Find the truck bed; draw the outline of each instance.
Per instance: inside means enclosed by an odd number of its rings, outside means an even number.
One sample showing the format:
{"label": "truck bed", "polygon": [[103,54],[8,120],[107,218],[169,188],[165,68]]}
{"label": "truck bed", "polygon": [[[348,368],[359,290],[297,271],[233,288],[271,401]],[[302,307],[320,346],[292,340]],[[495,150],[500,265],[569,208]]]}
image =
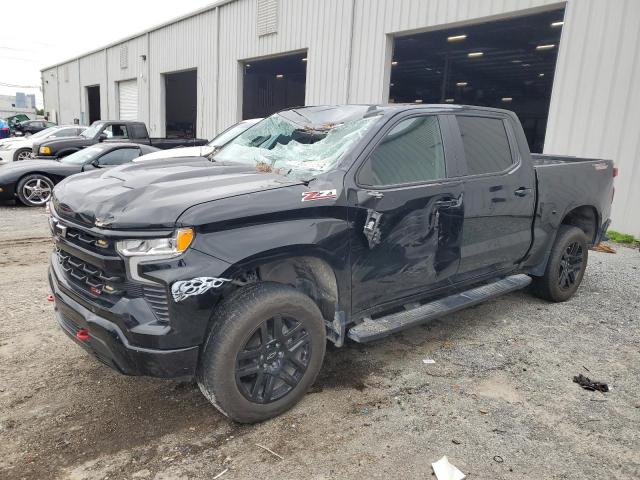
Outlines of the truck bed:
{"label": "truck bed", "polygon": [[175,148],[180,147],[185,147],[202,146],[207,144],[208,140],[204,139],[192,138],[162,138],[152,137],[149,139],[151,145],[155,147],[163,150]]}
{"label": "truck bed", "polygon": [[542,166],[577,163],[598,162],[607,162],[607,160],[601,159],[589,158],[585,158],[573,156],[560,155],[546,154],[536,154],[532,153],[531,156],[534,167]]}
{"label": "truck bed", "polygon": [[[600,210],[599,214],[600,218],[596,218],[598,228],[602,227],[602,222],[609,217],[611,201],[613,194],[613,160],[593,159],[570,156],[531,154],[532,161],[536,175],[537,191],[537,209],[534,224],[534,231],[535,247],[542,245],[551,245],[558,225],[568,212],[583,206],[598,206]],[[596,235],[589,239],[590,244],[596,240]]]}

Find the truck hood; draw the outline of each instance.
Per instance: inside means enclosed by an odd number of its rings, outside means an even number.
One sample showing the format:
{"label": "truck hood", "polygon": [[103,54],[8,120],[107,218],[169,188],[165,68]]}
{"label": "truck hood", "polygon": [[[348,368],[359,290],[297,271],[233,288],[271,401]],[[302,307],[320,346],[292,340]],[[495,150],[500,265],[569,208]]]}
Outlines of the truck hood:
{"label": "truck hood", "polygon": [[196,157],[203,157],[208,155],[214,151],[214,147],[207,145],[202,146],[174,148],[167,150],[162,150],[144,155],[134,160],[135,163],[152,160],[173,158]]}
{"label": "truck hood", "polygon": [[172,229],[181,213],[192,206],[225,198],[301,184],[302,182],[271,173],[256,172],[256,167],[234,163],[220,164],[200,158],[180,158],[129,164],[107,170],[100,170],[68,178],[56,186],[53,197],[53,205],[58,215],[84,225],[112,229]]}
{"label": "truck hood", "polygon": [[69,146],[75,147],[79,147],[91,145],[94,141],[81,136],[73,136],[71,137],[67,137],[56,139],[46,139],[39,141],[34,142],[34,148],[37,144],[38,147],[44,146],[48,146],[55,152],[59,151]]}

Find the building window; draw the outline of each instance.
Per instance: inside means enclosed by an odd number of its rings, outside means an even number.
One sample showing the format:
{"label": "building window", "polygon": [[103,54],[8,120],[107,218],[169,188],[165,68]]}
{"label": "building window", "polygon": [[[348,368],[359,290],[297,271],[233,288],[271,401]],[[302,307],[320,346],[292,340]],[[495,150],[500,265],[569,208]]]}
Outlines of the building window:
{"label": "building window", "polygon": [[277,33],[278,23],[278,6],[279,0],[257,0],[256,12],[257,28],[257,35],[262,36],[270,34]]}

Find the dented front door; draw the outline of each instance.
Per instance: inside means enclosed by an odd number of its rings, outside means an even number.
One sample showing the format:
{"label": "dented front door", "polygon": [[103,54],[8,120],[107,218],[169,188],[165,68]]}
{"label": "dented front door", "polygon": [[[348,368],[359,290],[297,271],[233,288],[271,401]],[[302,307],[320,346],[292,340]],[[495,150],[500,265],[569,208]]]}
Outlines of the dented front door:
{"label": "dented front door", "polygon": [[351,252],[352,286],[352,314],[448,285],[450,277],[456,274],[460,260],[460,253],[464,198],[462,181],[448,178],[445,167],[446,149],[443,144],[439,125],[446,125],[446,120],[435,121],[433,116],[416,125],[404,120],[388,131],[356,175],[349,196],[352,231]]}

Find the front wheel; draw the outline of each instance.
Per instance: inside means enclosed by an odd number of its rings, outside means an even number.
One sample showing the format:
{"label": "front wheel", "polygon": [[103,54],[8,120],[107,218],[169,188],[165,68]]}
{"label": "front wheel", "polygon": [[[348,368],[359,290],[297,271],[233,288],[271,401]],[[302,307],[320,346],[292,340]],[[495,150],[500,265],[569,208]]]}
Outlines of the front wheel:
{"label": "front wheel", "polygon": [[21,161],[26,160],[30,158],[31,152],[32,150],[28,148],[23,148],[25,149],[20,149],[15,152],[13,158],[14,162],[17,161]]}
{"label": "front wheel", "polygon": [[43,206],[50,200],[54,185],[52,180],[46,176],[39,174],[32,174],[25,177],[18,182],[17,191],[18,199],[25,205],[31,207]]}
{"label": "front wheel", "polygon": [[325,324],[317,306],[310,298],[292,287],[276,283],[266,282],[246,286],[231,295],[218,309],[213,327],[206,342],[198,370],[197,379],[202,393],[224,414],[237,422],[254,423],[274,417],[289,409],[302,398],[313,383],[322,365],[326,344]]}
{"label": "front wheel", "polygon": [[587,239],[584,232],[577,227],[566,225],[560,225],[556,239],[552,248],[544,275],[533,279],[532,288],[534,294],[549,301],[558,302],[566,301],[574,295],[581,283],[586,269],[588,257]]}

